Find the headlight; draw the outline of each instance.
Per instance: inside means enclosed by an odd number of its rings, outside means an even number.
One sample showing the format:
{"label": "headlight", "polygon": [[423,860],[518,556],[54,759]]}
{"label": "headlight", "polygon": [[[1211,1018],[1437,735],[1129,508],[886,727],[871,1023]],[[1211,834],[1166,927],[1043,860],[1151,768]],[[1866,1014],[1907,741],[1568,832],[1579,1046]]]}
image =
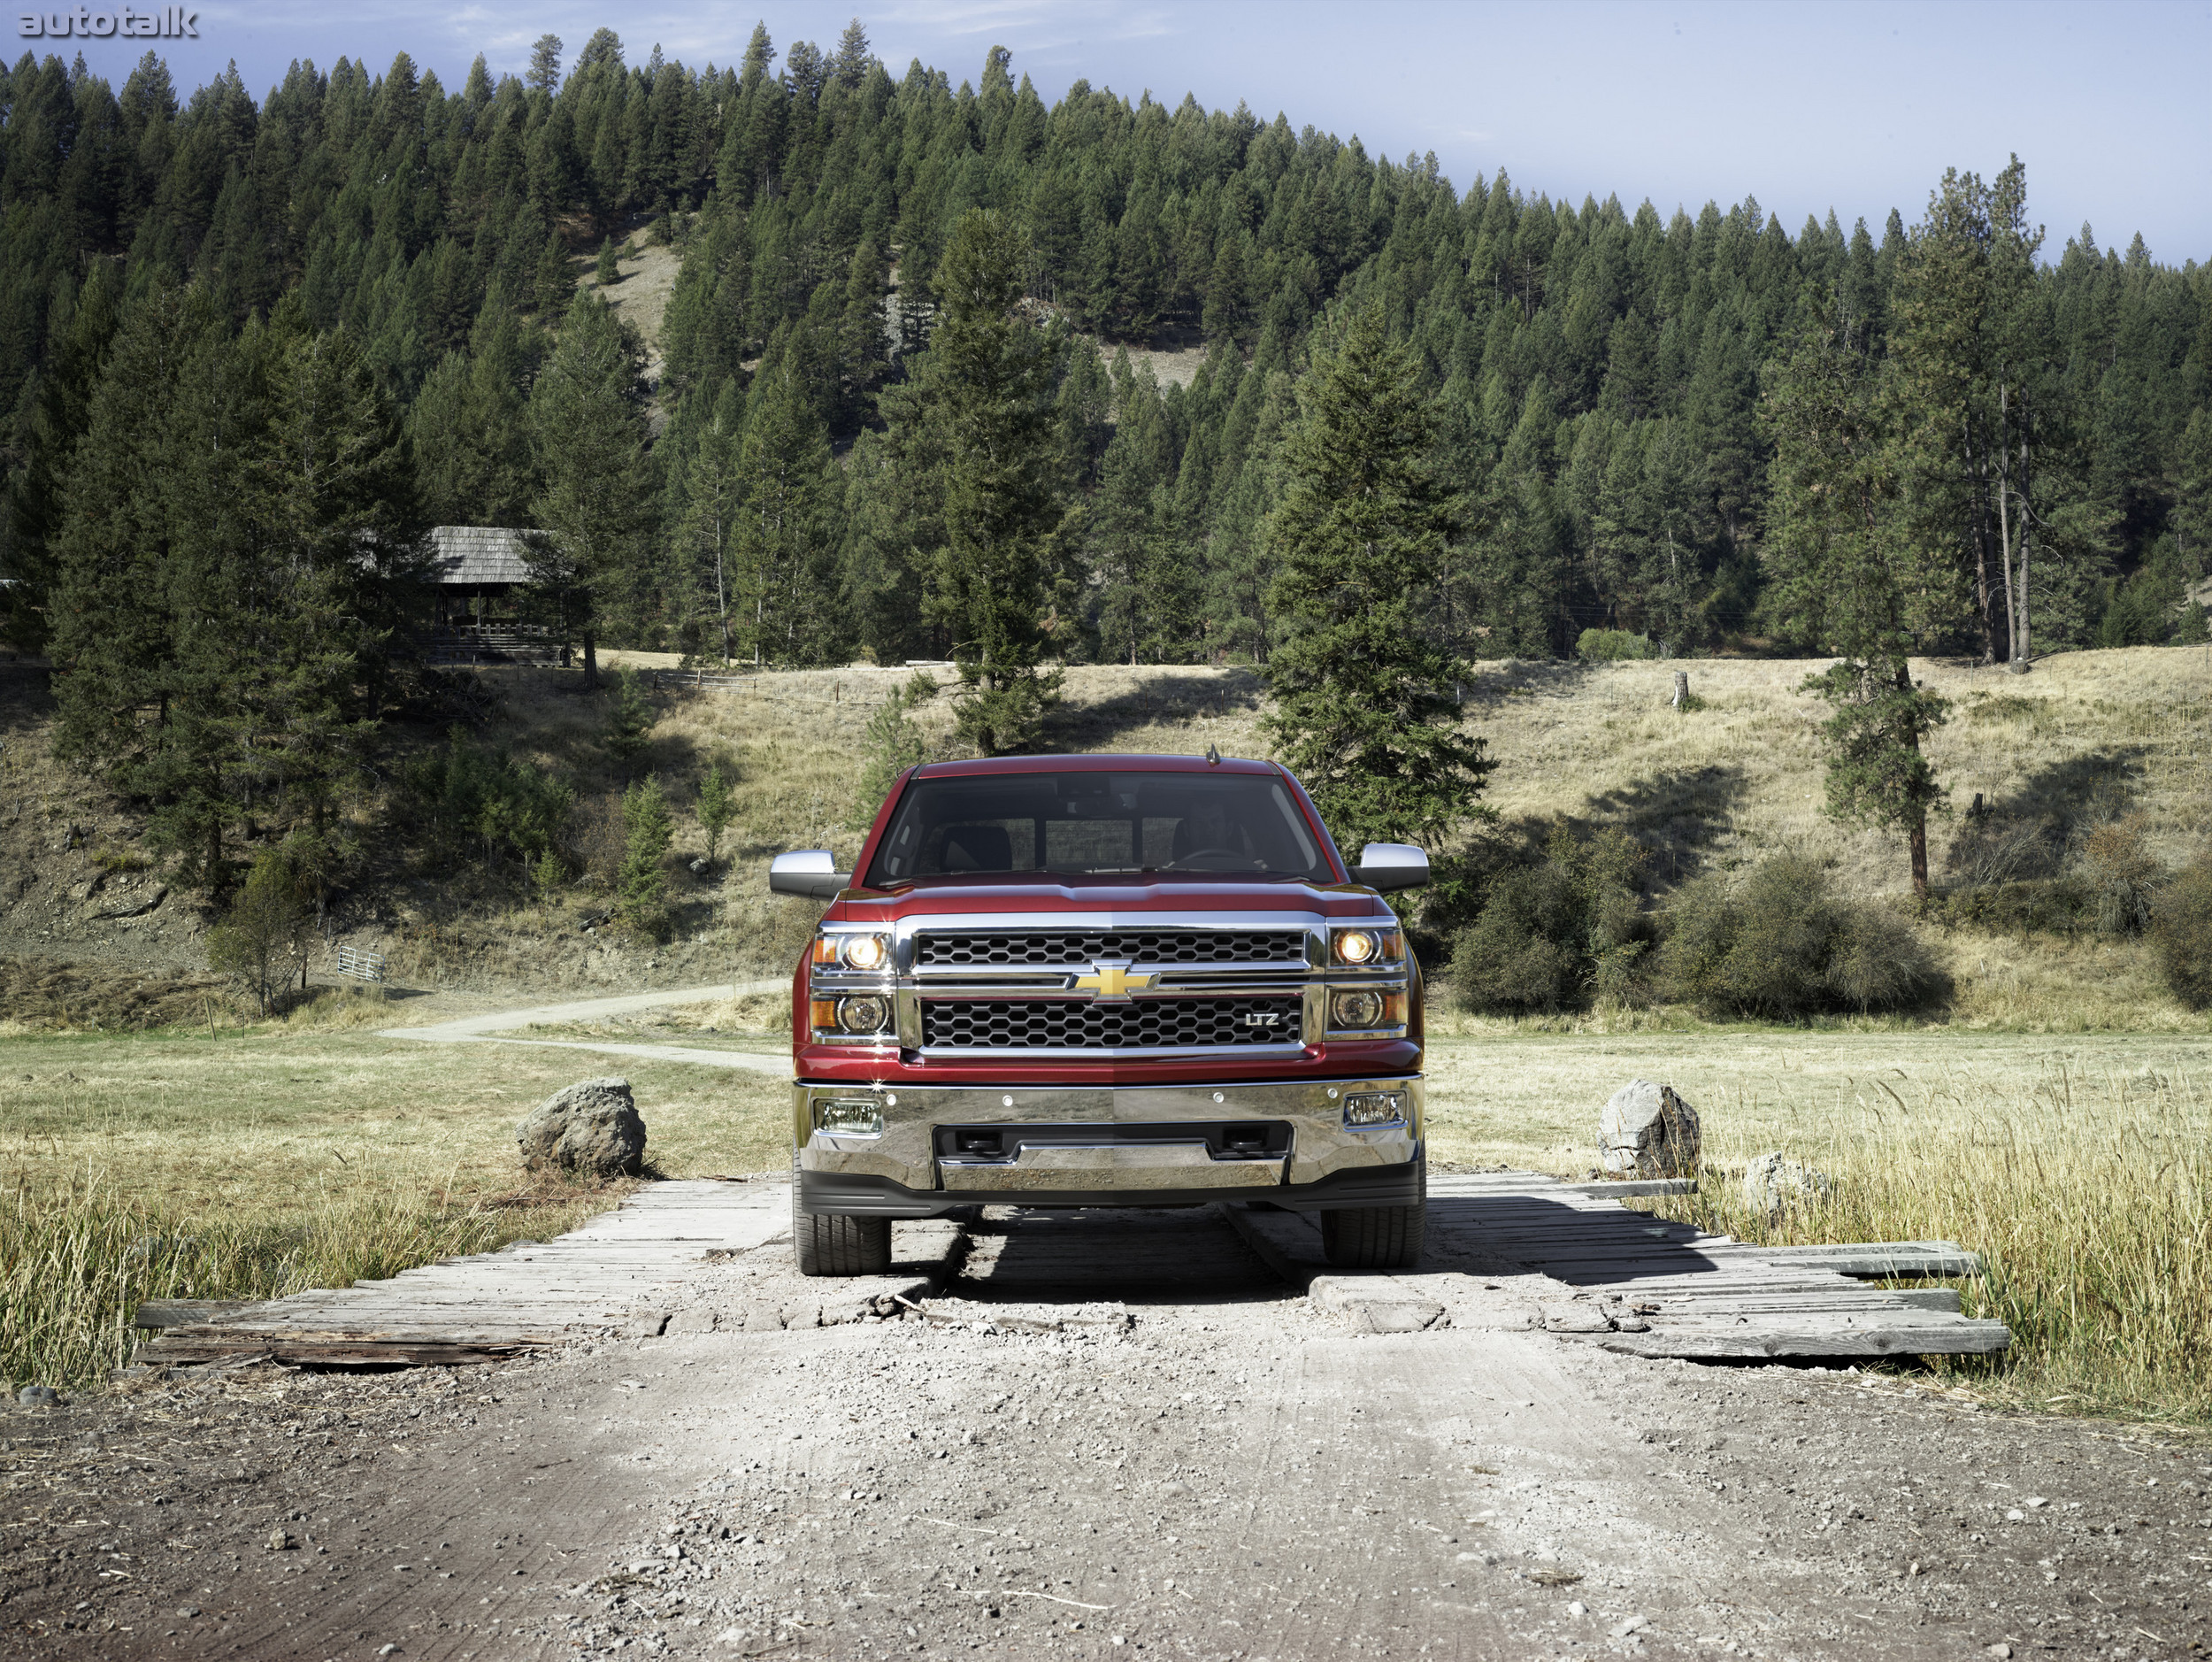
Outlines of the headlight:
{"label": "headlight", "polygon": [[837,1025],[844,1032],[853,1034],[873,1034],[882,1030],[889,1024],[890,1006],[888,999],[872,994],[843,998],[837,1001]]}
{"label": "headlight", "polygon": [[890,938],[884,934],[841,931],[817,935],[811,959],[816,966],[872,972],[886,967],[891,961]]}
{"label": "headlight", "polygon": [[844,936],[841,954],[845,966],[856,970],[872,971],[882,967],[889,960],[889,945],[887,936],[876,934],[854,934]]}
{"label": "headlight", "polygon": [[1371,1028],[1383,1025],[1386,1009],[1386,1002],[1383,993],[1364,989],[1336,992],[1333,996],[1332,1025],[1340,1028]]}
{"label": "headlight", "polygon": [[1356,927],[1336,930],[1333,935],[1333,956],[1337,963],[1355,966],[1366,966],[1396,959],[1403,954],[1400,933],[1394,929]]}

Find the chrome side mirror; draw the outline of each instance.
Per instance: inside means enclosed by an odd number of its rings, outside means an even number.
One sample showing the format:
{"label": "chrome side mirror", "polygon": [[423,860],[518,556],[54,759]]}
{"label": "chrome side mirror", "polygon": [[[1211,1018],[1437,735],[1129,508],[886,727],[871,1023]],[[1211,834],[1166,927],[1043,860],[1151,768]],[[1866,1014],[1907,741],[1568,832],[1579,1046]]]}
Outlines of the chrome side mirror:
{"label": "chrome side mirror", "polygon": [[831,901],[853,882],[854,873],[837,872],[833,854],[826,849],[787,852],[772,858],[769,881],[772,893]]}
{"label": "chrome side mirror", "polygon": [[1363,848],[1360,863],[1352,873],[1354,881],[1382,892],[1417,888],[1427,884],[1432,879],[1427,856],[1422,849],[1409,845],[1371,842]]}

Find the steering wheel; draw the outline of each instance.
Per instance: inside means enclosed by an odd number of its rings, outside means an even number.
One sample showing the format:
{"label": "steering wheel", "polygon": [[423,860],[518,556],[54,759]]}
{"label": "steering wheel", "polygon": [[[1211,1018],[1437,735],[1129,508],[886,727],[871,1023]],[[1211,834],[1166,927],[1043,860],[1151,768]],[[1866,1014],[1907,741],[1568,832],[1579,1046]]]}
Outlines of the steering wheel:
{"label": "steering wheel", "polygon": [[[1196,862],[1213,857],[1219,857],[1238,866],[1249,865],[1249,858],[1238,850],[1225,847],[1215,846],[1194,850],[1170,864],[1166,869],[1172,870],[1194,867]],[[1225,867],[1200,867],[1197,869],[1227,869]]]}

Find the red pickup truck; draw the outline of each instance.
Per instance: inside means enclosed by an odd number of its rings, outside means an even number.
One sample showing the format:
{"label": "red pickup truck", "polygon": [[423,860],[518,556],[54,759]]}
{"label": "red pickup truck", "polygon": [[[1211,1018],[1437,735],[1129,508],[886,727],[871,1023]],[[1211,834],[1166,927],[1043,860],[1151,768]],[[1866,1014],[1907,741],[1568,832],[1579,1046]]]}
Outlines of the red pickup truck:
{"label": "red pickup truck", "polygon": [[1163,1207],[1228,1201],[1317,1212],[1330,1262],[1349,1267],[1410,1267],[1420,1257],[1425,1211],[1420,970],[1380,892],[1426,882],[1426,856],[1409,845],[1371,843],[1348,870],[1306,791],[1276,764],[1210,757],[1033,756],[921,766],[900,776],[849,873],[825,850],[785,853],[772,863],[772,890],[832,901],[794,978],[794,1238],[800,1270],[810,1275],[855,1275],[888,1269],[892,1220],[928,1218],[979,1204],[1059,1207]]}

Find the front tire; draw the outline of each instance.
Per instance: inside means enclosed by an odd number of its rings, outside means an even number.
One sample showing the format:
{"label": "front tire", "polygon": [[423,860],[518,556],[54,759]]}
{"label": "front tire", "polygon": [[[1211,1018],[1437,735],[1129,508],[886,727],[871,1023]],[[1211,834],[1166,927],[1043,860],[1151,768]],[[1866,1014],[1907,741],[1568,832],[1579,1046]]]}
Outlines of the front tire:
{"label": "front tire", "polygon": [[887,1274],[891,1263],[891,1219],[807,1213],[799,1208],[797,1183],[794,1181],[792,1208],[792,1235],[799,1273],[809,1277],[845,1277]]}
{"label": "front tire", "polygon": [[1425,1226],[1425,1196],[1409,1205],[1336,1209],[1321,1212],[1320,1223],[1325,1256],[1330,1266],[1345,1269],[1399,1270],[1416,1268],[1422,1255]]}

